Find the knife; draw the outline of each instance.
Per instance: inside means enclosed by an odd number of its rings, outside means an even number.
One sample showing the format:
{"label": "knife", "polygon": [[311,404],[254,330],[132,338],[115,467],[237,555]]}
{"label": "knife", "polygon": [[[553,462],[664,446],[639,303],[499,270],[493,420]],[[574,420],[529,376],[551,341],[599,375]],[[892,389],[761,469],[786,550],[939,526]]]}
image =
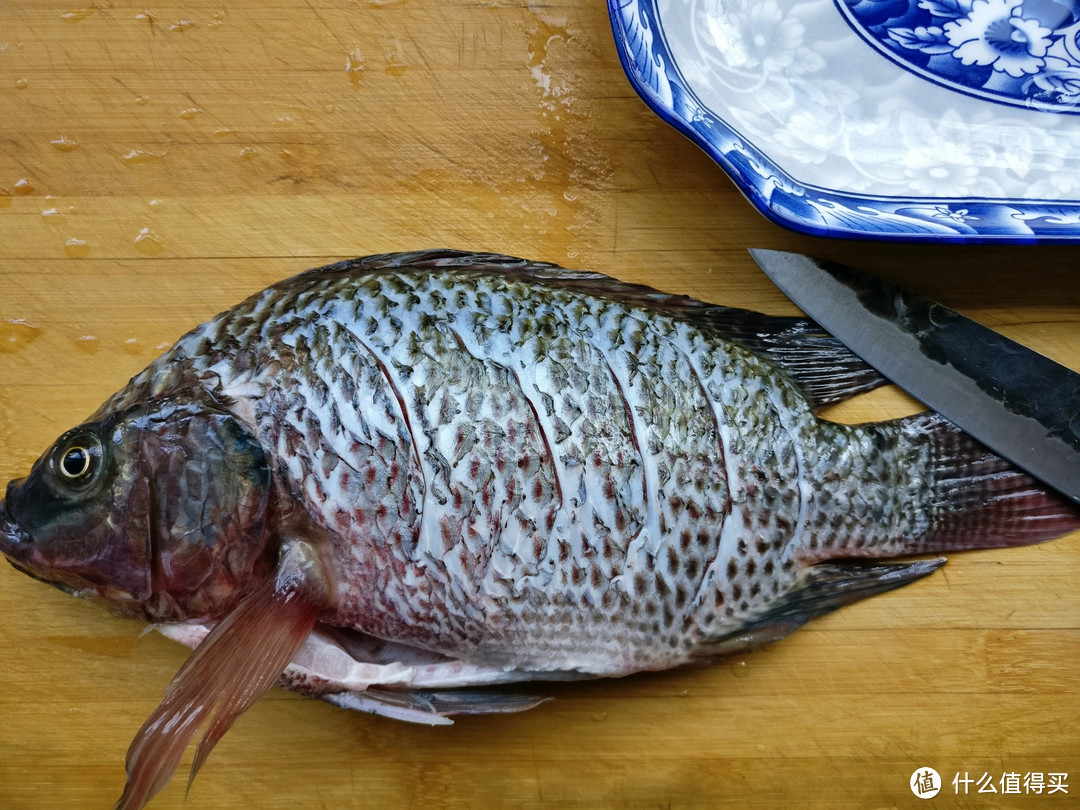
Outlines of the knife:
{"label": "knife", "polygon": [[751,256],[777,286],[819,324],[887,378],[1004,457],[1073,500],[1080,503],[1080,374],[939,304],[885,280],[840,264],[782,251],[750,249]]}

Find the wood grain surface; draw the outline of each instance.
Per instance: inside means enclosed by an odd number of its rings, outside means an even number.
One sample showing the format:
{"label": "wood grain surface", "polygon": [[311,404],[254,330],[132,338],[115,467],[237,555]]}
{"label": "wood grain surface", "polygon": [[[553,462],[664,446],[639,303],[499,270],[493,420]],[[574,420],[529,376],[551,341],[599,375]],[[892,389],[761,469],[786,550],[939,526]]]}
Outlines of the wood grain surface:
{"label": "wood grain surface", "polygon": [[[1077,247],[923,246],[813,239],[786,231],[761,218],[706,155],[653,115],[633,93],[618,63],[603,1],[357,0],[107,3],[80,7],[77,0],[10,0],[0,5],[0,480],[23,475],[38,454],[186,330],[272,281],[341,257],[440,246],[505,252],[593,270],[722,303],[778,314],[798,312],[753,265],[747,246],[793,249],[862,265],[922,291],[1080,370],[1080,272]],[[527,714],[463,720],[438,730],[352,713],[274,689],[221,742],[186,798],[181,776],[151,806],[163,808],[907,807],[920,804],[907,785],[914,770],[929,765],[945,776],[946,787],[928,806],[1056,808],[1080,804],[1080,535],[1035,548],[956,554],[941,572],[904,590],[843,609],[766,649],[715,667],[547,688],[557,699]],[[3,566],[0,572],[0,808],[109,808],[121,792],[126,747],[185,657],[185,649]],[[834,418],[863,422],[911,413],[919,406],[891,388],[843,405]],[[1068,793],[1005,795],[1004,774],[1067,773]],[[951,780],[962,774],[993,779],[996,794],[955,795]]]}

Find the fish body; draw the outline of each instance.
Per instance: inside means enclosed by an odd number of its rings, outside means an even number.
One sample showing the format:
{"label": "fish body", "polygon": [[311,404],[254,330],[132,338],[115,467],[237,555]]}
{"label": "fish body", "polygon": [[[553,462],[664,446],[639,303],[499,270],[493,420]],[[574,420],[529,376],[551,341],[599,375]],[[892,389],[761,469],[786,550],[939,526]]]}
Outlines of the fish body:
{"label": "fish body", "polygon": [[17,568],[156,623],[167,635],[198,648],[131,748],[126,806],[136,806],[164,784],[173,769],[154,746],[180,712],[215,711],[195,764],[254,697],[220,696],[240,680],[257,696],[274,680],[345,706],[436,723],[445,713],[518,710],[536,701],[446,689],[528,680],[616,676],[707,660],[778,638],[816,615],[928,574],[944,561],[880,564],[872,558],[1037,542],[1075,528],[1078,512],[933,414],[859,427],[823,421],[817,411],[884,381],[810,322],[717,307],[591,274],[486,254],[433,251],[370,257],[320,268],[274,285],[190,332],[43,456],[27,479],[9,484],[0,547]]}
{"label": "fish body", "polygon": [[[239,416],[271,458],[276,480],[327,532],[335,598],[324,623],[510,669],[614,675],[687,663],[792,586],[805,566],[826,556],[827,547],[894,542],[921,534],[929,519],[919,500],[928,447],[906,439],[898,425],[858,429],[820,422],[787,374],[740,345],[718,337],[707,325],[580,289],[587,277],[529,267],[450,267],[434,272],[400,260],[365,273],[348,264],[277,285],[192,332],[103,407],[107,415],[196,386]],[[877,506],[857,512],[855,500]]]}

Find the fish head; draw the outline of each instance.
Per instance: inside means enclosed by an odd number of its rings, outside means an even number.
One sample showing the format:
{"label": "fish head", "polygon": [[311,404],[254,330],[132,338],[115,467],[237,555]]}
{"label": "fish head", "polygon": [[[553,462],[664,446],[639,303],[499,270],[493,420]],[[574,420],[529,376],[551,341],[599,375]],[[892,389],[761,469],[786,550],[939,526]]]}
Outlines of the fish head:
{"label": "fish head", "polygon": [[27,477],[10,482],[0,509],[0,550],[17,569],[64,590],[104,602],[115,613],[161,622],[220,617],[235,603],[250,580],[274,562],[268,558],[270,480],[266,456],[256,438],[228,411],[204,402],[174,398],[153,400],[68,430],[36,461]]}

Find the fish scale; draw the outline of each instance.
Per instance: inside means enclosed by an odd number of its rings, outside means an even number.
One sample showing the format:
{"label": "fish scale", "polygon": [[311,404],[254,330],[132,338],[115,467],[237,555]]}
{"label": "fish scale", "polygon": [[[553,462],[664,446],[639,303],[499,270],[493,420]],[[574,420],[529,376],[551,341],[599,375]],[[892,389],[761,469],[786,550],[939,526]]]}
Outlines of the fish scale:
{"label": "fish scale", "polygon": [[[644,537],[645,516],[640,514],[645,491],[659,492],[659,481],[646,484],[641,447],[628,416],[640,406],[625,399],[624,387],[613,367],[627,365],[619,356],[620,321],[629,313],[612,306],[592,306],[586,316],[580,307],[570,316],[565,307],[578,301],[548,301],[546,310],[532,318],[514,318],[520,291],[486,290],[482,298],[490,304],[490,318],[480,319],[472,309],[468,324],[459,324],[462,345],[472,358],[485,353],[503,358],[520,358],[510,370],[522,373],[531,368],[533,378],[555,383],[540,389],[558,391],[560,408],[555,415],[565,427],[562,441],[552,442],[552,456],[562,461],[561,490],[568,500],[558,506],[571,514],[570,524],[540,540],[545,546],[559,549],[558,556],[547,556],[545,567],[553,572],[548,586],[537,589],[521,560],[507,560],[511,569],[503,575],[517,593],[506,594],[489,587],[484,591],[510,615],[487,615],[493,626],[521,624],[514,612],[521,602],[552,603],[551,594],[558,595],[563,610],[550,603],[539,617],[533,617],[530,628],[519,628],[513,637],[516,643],[525,629],[527,645],[550,661],[555,645],[572,647],[576,659],[565,663],[581,670],[596,666],[584,641],[594,641],[598,628],[609,627],[615,642],[628,646],[626,620],[615,601],[623,581],[641,585],[634,578],[622,579],[623,573],[655,568],[652,558],[642,561],[642,551],[656,555],[660,532]],[[558,341],[548,345],[546,352],[532,350],[538,326],[545,318],[558,321],[554,331],[566,331],[573,316],[576,328],[593,340],[607,337],[606,343]],[[679,571],[656,574],[630,596],[633,603],[653,597],[653,582],[670,595],[687,588],[673,582]],[[642,645],[655,655],[659,618],[638,625]],[[671,467],[686,458],[684,444],[661,444],[664,459]],[[638,370],[652,364],[647,376],[662,383],[670,378],[638,350]],[[527,397],[528,388],[515,374],[492,390],[519,392]],[[424,386],[440,387],[437,366],[418,372]],[[674,624],[672,607],[658,605],[644,612],[668,617],[666,630]],[[627,561],[627,548],[640,537],[640,550]],[[655,351],[658,338],[651,334],[651,340],[639,341]],[[615,596],[605,603],[604,592],[609,589]],[[715,429],[702,432],[705,438],[716,435]],[[491,639],[484,639],[485,649],[491,651]],[[637,591],[648,588],[649,596]]]}
{"label": "fish scale", "polygon": [[[751,608],[767,577],[773,593],[795,576],[787,559],[798,507],[799,476],[777,460],[777,447],[791,460],[796,437],[775,408],[746,409],[750,391],[730,369],[757,359],[732,344],[717,344],[695,326],[562,289],[524,288],[522,281],[473,273],[436,275],[379,273],[365,279],[329,278],[292,295],[265,296],[178,347],[229,336],[256,359],[255,365],[272,370],[273,386],[255,387],[261,439],[274,448],[293,487],[321,512],[323,524],[350,537],[334,621],[439,650],[527,668],[540,664],[600,672],[613,666],[662,667],[690,654],[698,641],[718,636]],[[229,366],[196,349],[187,362],[212,368],[223,398],[254,380],[247,371],[230,380]],[[369,470],[359,499],[347,456],[378,460],[381,472]],[[770,538],[748,566],[746,543],[731,542],[737,531]],[[747,470],[725,466],[725,432],[737,456],[753,460]],[[791,383],[766,366],[749,370],[773,375],[781,387]],[[376,431],[367,410],[392,420]],[[432,316],[443,301],[456,301],[456,309]],[[799,410],[782,401],[792,425]],[[375,432],[382,438],[379,448],[364,443]],[[753,508],[766,498],[774,510]]]}

